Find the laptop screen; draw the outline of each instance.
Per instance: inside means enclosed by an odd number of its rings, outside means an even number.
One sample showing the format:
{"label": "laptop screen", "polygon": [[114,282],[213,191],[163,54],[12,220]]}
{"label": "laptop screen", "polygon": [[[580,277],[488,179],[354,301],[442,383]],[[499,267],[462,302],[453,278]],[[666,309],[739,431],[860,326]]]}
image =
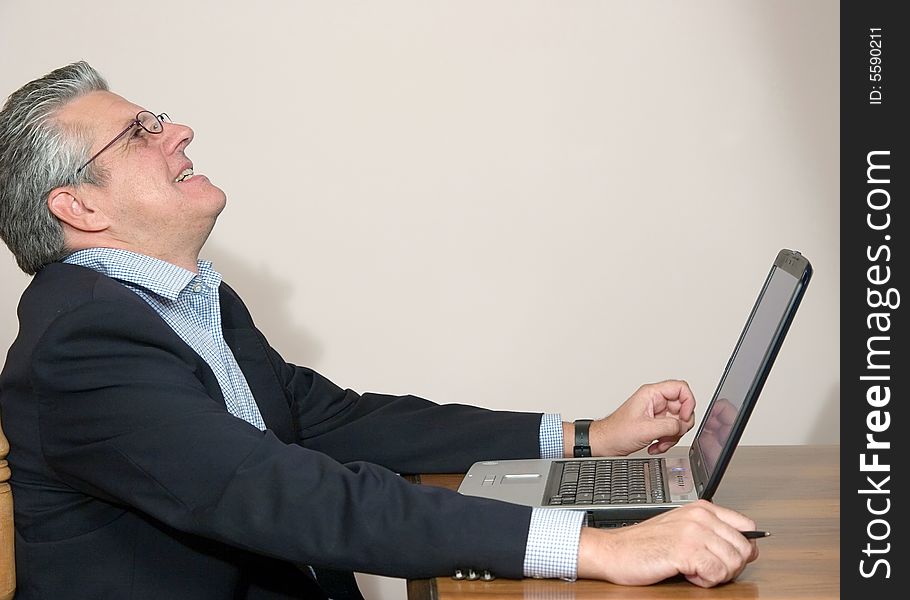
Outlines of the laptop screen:
{"label": "laptop screen", "polygon": [[805,274],[799,269],[800,278],[790,272],[792,265],[777,263],[772,269],[742,333],[693,444],[693,450],[700,455],[708,490],[699,490],[701,497],[712,494],[729,459],[732,446],[736,444],[766,377],[800,298],[811,269]]}

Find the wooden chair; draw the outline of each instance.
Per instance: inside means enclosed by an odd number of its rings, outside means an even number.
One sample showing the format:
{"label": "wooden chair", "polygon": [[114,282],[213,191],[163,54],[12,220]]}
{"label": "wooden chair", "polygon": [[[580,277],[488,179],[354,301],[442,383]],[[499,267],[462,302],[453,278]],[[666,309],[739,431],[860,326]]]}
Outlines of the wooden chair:
{"label": "wooden chair", "polygon": [[6,458],[9,450],[9,445],[0,425],[0,600],[9,600],[13,598],[16,586],[15,567],[14,542],[13,502],[9,481],[10,471]]}

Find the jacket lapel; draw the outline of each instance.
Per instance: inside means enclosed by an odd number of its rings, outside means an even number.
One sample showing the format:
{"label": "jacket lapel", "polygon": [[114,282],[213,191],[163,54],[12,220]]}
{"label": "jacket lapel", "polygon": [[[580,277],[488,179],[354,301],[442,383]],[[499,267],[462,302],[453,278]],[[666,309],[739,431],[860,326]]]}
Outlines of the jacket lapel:
{"label": "jacket lapel", "polygon": [[286,443],[296,443],[297,439],[286,393],[269,360],[262,335],[256,330],[248,311],[234,291],[223,282],[219,291],[222,319],[222,325],[224,337],[244,375],[266,425],[279,439]]}

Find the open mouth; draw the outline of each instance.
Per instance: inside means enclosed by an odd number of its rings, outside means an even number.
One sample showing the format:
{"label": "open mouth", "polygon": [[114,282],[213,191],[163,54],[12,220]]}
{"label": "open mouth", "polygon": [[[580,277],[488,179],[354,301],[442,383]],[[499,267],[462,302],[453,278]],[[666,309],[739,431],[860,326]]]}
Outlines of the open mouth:
{"label": "open mouth", "polygon": [[194,176],[194,172],[192,168],[187,168],[182,171],[174,181],[176,183],[180,183],[186,181],[190,179]]}

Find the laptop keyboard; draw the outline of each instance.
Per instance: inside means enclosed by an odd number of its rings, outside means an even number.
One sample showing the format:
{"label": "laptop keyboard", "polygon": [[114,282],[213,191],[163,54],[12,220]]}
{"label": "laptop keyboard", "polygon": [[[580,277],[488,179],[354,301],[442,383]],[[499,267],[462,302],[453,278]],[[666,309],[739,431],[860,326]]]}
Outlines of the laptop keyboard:
{"label": "laptop keyboard", "polygon": [[562,462],[562,476],[556,493],[549,498],[548,505],[593,505],[665,503],[665,494],[661,463],[661,458],[651,459],[624,459],[569,461]]}

